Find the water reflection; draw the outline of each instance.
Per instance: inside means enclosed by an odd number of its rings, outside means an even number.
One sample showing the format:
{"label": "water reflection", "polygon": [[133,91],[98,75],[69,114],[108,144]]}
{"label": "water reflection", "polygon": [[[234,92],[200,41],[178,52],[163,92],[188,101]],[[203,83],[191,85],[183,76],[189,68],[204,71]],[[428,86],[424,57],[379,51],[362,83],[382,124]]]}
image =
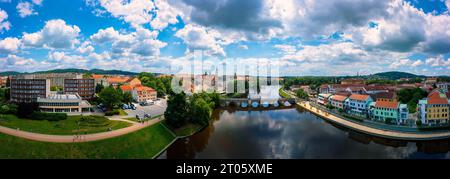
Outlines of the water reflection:
{"label": "water reflection", "polygon": [[216,110],[214,114],[214,122],[209,126],[199,133],[190,137],[176,141],[172,146],[168,148],[161,158],[267,158],[449,158],[450,140],[419,142],[412,142],[393,140],[370,136],[343,128],[329,123],[299,107],[298,108],[267,111],[238,111],[234,109]]}

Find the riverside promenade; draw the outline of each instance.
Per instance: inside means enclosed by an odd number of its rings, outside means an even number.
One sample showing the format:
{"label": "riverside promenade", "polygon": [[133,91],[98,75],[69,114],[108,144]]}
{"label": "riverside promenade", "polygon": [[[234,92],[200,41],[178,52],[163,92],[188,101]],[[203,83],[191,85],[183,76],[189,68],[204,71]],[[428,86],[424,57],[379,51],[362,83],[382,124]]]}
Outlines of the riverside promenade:
{"label": "riverside promenade", "polygon": [[[0,127],[0,132],[3,133],[14,136],[31,140],[44,142],[63,143],[75,143],[95,141],[100,140],[112,138],[120,136],[134,132],[150,126],[159,122],[164,119],[163,115],[162,117],[141,123],[134,122],[125,120],[120,120],[134,124],[132,126],[112,131],[99,133],[82,135],[51,135],[45,134],[35,133],[13,129],[1,126]],[[117,119],[110,119],[113,120],[119,120]]]}
{"label": "riverside promenade", "polygon": [[434,140],[445,139],[450,138],[450,131],[444,132],[437,132],[433,133],[425,132],[424,133],[418,132],[405,132],[389,130],[385,130],[377,128],[370,127],[353,122],[349,121],[350,120],[343,119],[323,110],[322,110],[310,105],[308,101],[297,102],[297,105],[323,118],[328,121],[347,128],[363,133],[379,137],[392,139],[414,141]]}

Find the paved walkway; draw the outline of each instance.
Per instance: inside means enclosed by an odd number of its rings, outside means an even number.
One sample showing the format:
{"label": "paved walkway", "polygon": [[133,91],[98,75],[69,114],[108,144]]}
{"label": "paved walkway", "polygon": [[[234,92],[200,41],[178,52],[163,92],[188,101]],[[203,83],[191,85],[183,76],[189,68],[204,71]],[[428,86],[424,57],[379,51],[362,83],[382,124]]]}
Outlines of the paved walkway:
{"label": "paved walkway", "polygon": [[[65,143],[72,143],[87,142],[101,140],[116,137],[137,131],[144,128],[152,125],[163,120],[163,116],[159,118],[150,120],[143,123],[138,123],[130,121],[125,121],[128,122],[133,123],[133,125],[129,127],[124,128],[108,132],[97,133],[93,134],[79,135],[52,135],[35,133],[18,130],[0,126],[0,132],[3,133],[14,136],[31,140],[44,142]],[[111,119],[114,120],[119,120],[117,119]]]}
{"label": "paved walkway", "polygon": [[408,140],[432,140],[450,138],[450,131],[446,132],[434,133],[409,133],[397,131],[383,130],[370,127],[359,124],[340,118],[329,113],[324,112],[324,111],[311,106],[308,102],[299,102],[298,105],[332,122],[345,127],[364,133],[376,136],[393,139]]}

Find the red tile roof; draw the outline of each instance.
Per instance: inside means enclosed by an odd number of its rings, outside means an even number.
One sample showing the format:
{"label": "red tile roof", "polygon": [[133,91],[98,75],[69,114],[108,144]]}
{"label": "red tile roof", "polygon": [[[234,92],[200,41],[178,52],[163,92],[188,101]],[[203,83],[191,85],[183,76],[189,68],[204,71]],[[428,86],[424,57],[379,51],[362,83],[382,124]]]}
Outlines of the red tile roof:
{"label": "red tile roof", "polygon": [[338,95],[333,95],[332,98],[334,100],[342,102],[343,101],[347,98],[346,96]]}
{"label": "red tile roof", "polygon": [[120,86],[121,90],[124,91],[132,91],[133,90],[131,86],[127,85],[124,85]]}
{"label": "red tile roof", "polygon": [[427,102],[429,104],[448,104],[448,99],[445,94],[443,94],[438,91],[434,91],[428,95]]}
{"label": "red tile roof", "polygon": [[104,77],[104,75],[91,74],[93,75],[91,76],[95,79],[99,79]]}
{"label": "red tile roof", "polygon": [[396,109],[398,106],[398,102],[396,101],[390,101],[378,100],[380,101],[376,101],[375,106],[375,107],[382,108],[387,108]]}
{"label": "red tile roof", "polygon": [[145,86],[136,86],[134,89],[137,91],[155,91],[153,88]]}
{"label": "red tile roof", "polygon": [[129,79],[129,77],[111,77],[107,79],[108,83],[124,83],[128,81]]}
{"label": "red tile roof", "polygon": [[354,94],[352,94],[349,98],[353,100],[366,101],[370,96],[368,95]]}

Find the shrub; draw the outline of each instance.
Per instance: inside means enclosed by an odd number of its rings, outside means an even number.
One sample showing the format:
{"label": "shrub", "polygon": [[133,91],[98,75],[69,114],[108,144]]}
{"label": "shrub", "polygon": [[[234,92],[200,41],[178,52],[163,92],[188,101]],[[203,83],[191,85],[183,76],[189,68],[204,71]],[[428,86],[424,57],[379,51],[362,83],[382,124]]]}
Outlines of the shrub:
{"label": "shrub", "polygon": [[120,111],[117,109],[112,110],[114,111],[109,111],[105,112],[105,116],[109,116],[118,115],[120,114]]}
{"label": "shrub", "polygon": [[3,104],[5,105],[1,105],[0,108],[0,114],[16,114],[17,112],[17,107],[18,109],[17,105],[13,104]]}
{"label": "shrub", "polygon": [[110,120],[105,117],[101,116],[83,116],[82,118],[81,116],[80,122],[79,120],[81,126],[89,126],[93,127],[106,126],[110,124]]}
{"label": "shrub", "polygon": [[31,113],[30,118],[30,119],[35,120],[40,120],[55,121],[59,121],[67,119],[67,114],[65,113],[47,113],[36,111],[35,111]]}

